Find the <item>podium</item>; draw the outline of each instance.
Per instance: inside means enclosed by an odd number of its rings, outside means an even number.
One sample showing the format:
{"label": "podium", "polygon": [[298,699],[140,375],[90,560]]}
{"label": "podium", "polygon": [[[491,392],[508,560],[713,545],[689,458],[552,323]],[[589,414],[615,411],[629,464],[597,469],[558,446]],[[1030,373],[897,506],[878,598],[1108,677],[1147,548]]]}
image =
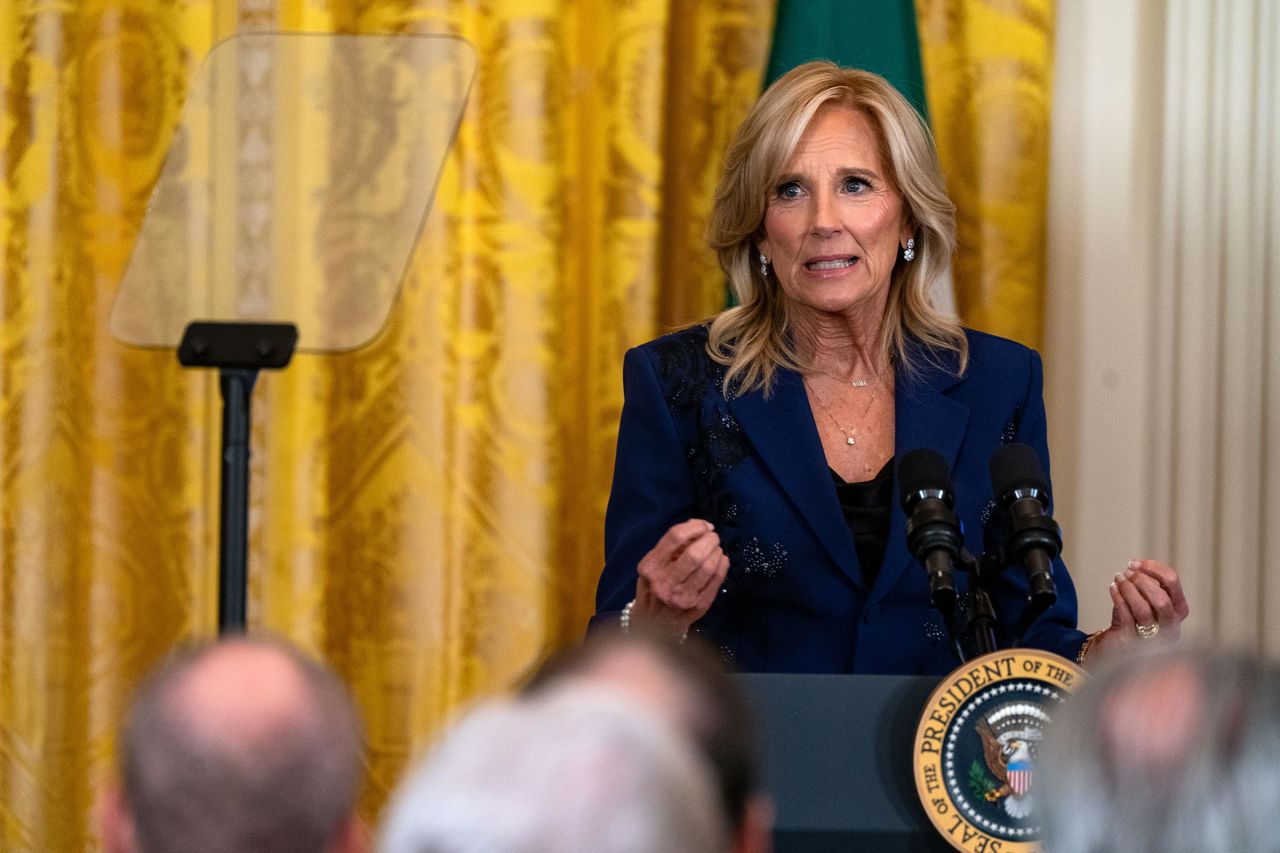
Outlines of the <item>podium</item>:
{"label": "podium", "polygon": [[938,836],[918,800],[912,771],[912,744],[921,711],[940,678],[929,676],[746,674],[737,676],[754,708],[760,725],[766,789],[773,795],[776,810],[775,853],[825,853],[829,851],[875,850],[879,853],[933,851],[948,853],[954,849]]}

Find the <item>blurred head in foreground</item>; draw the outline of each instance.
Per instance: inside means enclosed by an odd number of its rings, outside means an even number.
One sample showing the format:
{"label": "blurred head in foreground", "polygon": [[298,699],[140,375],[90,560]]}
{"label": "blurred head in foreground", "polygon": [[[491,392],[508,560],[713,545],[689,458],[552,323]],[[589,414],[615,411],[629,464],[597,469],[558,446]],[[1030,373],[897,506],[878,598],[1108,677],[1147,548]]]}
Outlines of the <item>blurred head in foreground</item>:
{"label": "blurred head in foreground", "polygon": [[712,650],[694,636],[686,642],[664,633],[635,628],[629,633],[602,630],[591,633],[585,641],[550,658],[529,681],[524,691],[527,696],[543,695],[565,686],[591,684],[615,691],[654,710],[692,739],[714,771],[722,805],[732,833],[732,849],[741,853],[758,853],[771,849],[773,810],[771,799],[763,792],[756,724],[744,694]]}
{"label": "blurred head in foreground", "polygon": [[363,736],[358,714],[347,690],[332,672],[281,641],[237,637],[175,654],[141,684],[127,714],[120,742],[121,786],[109,791],[101,806],[103,846],[110,853],[267,853],[307,853],[360,850],[367,840],[353,809],[363,774]]}
{"label": "blurred head in foreground", "polygon": [[1044,758],[1045,850],[1051,853],[1209,853],[1213,851],[1280,851],[1280,673],[1275,666],[1250,657],[1170,646],[1139,655],[1121,657],[1095,675],[1072,697],[1050,730]]}
{"label": "blurred head in foreground", "polygon": [[507,700],[479,706],[454,726],[402,785],[388,811],[378,848],[386,853],[634,853],[719,853],[727,849],[726,832],[708,768],[680,735],[656,715],[605,691],[581,688],[526,700]]}

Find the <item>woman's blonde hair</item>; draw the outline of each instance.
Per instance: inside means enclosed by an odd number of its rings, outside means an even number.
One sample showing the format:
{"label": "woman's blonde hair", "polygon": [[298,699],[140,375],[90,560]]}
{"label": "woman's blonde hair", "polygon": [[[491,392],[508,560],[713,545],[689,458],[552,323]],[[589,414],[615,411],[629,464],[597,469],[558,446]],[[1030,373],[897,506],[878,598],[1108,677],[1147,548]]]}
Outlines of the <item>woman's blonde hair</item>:
{"label": "woman's blonde hair", "polygon": [[900,192],[907,221],[915,233],[915,261],[896,261],[881,332],[881,362],[894,358],[898,371],[910,373],[923,365],[912,362],[907,342],[913,338],[923,344],[923,358],[938,364],[942,354],[955,353],[961,374],[967,364],[967,340],[958,320],[934,308],[928,295],[933,284],[947,271],[955,246],[955,208],[946,192],[930,131],[922,118],[890,83],[876,74],[817,60],[794,68],[769,87],[741,124],[727,152],[724,172],[717,188],[707,242],[717,253],[738,304],[717,315],[710,324],[708,351],[713,360],[728,366],[724,386],[739,395],[759,388],[768,393],[777,367],[804,372],[810,368],[794,339],[789,303],[774,273],[761,276],[757,262],[768,200],[809,123],[824,104],[836,104],[856,111],[868,120],[879,138],[880,156],[892,185]]}

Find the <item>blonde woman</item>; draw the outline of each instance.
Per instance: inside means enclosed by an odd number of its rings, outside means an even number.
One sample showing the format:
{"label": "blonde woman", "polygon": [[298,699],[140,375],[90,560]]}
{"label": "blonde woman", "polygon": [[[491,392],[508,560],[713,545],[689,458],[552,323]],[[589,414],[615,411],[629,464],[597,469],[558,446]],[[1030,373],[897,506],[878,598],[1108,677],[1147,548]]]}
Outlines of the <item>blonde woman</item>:
{"label": "blonde woman", "polygon": [[[1020,344],[966,329],[931,306],[930,290],[949,265],[955,243],[954,213],[927,127],[896,89],[874,74],[816,61],[794,69],[769,88],[736,132],[717,193],[708,237],[740,303],[709,321],[630,350],[624,365],[625,394],[613,487],[606,522],[606,558],[593,625],[649,623],[679,633],[695,630],[719,646],[729,664],[745,671],[943,673],[958,665],[938,611],[931,609],[926,575],[906,549],[904,514],[896,499],[894,458],[916,448],[934,448],[949,461],[959,516],[974,548],[991,501],[987,462],[1001,443],[1028,443],[1049,470],[1040,357]],[[1029,627],[1021,642],[1077,659],[1148,636],[1175,637],[1188,609],[1175,571],[1154,560],[1134,560],[1112,585],[1113,625],[1090,638],[1076,628],[1076,592],[1062,562],[1055,564],[1058,600]],[[1024,573],[1006,570],[993,591],[1001,645],[1011,642],[1028,593]],[[963,601],[968,578],[956,580]]]}

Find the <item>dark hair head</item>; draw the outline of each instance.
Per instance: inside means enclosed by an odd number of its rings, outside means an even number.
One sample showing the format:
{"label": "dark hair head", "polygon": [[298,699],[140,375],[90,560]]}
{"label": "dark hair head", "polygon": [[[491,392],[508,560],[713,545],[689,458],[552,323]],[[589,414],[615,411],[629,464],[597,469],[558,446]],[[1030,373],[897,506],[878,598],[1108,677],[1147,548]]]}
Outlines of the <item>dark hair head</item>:
{"label": "dark hair head", "polygon": [[332,672],[284,642],[266,639],[233,638],[177,652],[142,683],[131,704],[122,732],[121,761],[125,797],[136,829],[140,849],[152,853],[226,853],[252,851],[283,853],[324,850],[352,813],[363,769],[363,735],[357,712],[346,688]]}
{"label": "dark hair head", "polygon": [[675,637],[634,628],[628,633],[604,630],[593,632],[584,642],[550,657],[525,684],[525,695],[541,694],[564,680],[596,677],[613,661],[621,661],[627,654],[638,654],[654,663],[677,683],[683,698],[680,708],[666,708],[697,744],[715,774],[727,816],[735,827],[743,821],[751,795],[760,792],[761,778],[755,718],[741,690],[711,648],[695,636],[683,642]]}

